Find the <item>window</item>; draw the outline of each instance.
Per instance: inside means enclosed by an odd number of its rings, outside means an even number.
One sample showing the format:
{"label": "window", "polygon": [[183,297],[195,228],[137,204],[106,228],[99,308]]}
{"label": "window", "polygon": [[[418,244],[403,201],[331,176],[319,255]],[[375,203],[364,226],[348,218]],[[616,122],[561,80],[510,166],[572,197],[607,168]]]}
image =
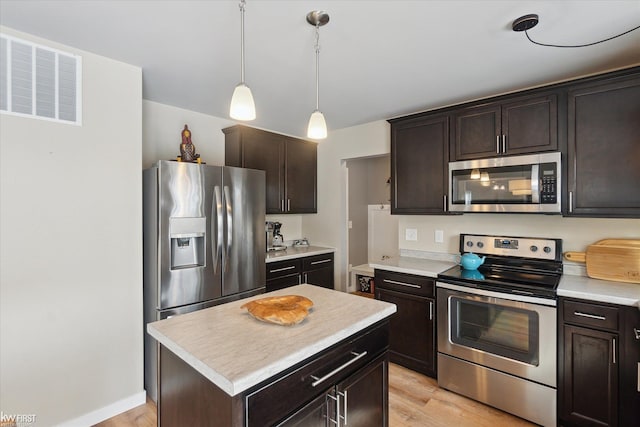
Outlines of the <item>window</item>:
{"label": "window", "polygon": [[81,125],[81,57],[2,34],[0,38],[0,112],[5,113],[57,121],[77,125]]}

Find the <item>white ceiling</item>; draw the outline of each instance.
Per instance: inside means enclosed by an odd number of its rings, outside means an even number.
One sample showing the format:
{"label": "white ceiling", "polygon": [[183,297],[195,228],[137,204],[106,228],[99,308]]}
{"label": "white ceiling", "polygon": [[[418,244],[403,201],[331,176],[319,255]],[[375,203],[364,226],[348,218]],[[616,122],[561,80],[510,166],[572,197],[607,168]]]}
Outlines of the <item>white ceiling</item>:
{"label": "white ceiling", "polygon": [[[249,125],[303,137],[309,116],[315,107],[314,27],[306,23],[305,16],[311,10],[326,10],[332,20],[320,30],[320,108],[325,114],[329,131],[557,81],[640,64],[640,30],[593,47],[566,49],[536,46],[510,28],[513,20],[525,14],[538,13],[541,22],[528,32],[533,39],[546,43],[567,44],[587,43],[615,35],[640,24],[640,0],[608,1],[506,1],[430,1],[246,0],[246,83],[253,90],[258,118]],[[0,23],[5,26],[141,67],[143,71],[143,98],[220,117],[228,117],[229,98],[240,79],[240,17],[237,0],[198,1],[0,0]]]}

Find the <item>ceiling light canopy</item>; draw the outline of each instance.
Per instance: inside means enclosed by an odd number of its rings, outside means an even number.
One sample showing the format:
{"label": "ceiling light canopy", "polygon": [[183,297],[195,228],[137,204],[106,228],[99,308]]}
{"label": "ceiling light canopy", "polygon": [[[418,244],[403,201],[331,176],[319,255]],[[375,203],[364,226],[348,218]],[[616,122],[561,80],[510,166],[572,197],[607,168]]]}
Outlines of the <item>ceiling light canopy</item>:
{"label": "ceiling light canopy", "polygon": [[325,139],[327,136],[327,128],[324,116],[319,109],[319,54],[320,50],[319,39],[319,27],[329,23],[329,15],[323,11],[312,11],[307,14],[306,18],[307,22],[315,27],[316,35],[315,51],[316,55],[316,108],[311,115],[308,123],[307,136],[312,139]]}
{"label": "ceiling light canopy", "polygon": [[640,25],[618,34],[604,39],[589,43],[576,45],[562,45],[541,43],[533,40],[530,37],[527,30],[535,27],[539,21],[539,16],[536,14],[528,14],[523,16],[522,16],[513,21],[512,26],[512,30],[516,32],[522,32],[524,31],[527,38],[531,43],[538,45],[547,47],[570,48],[586,47],[598,44],[617,38],[640,28]]}
{"label": "ceiling light canopy", "polygon": [[250,89],[245,83],[244,45],[244,26],[245,0],[241,0],[239,4],[241,19],[241,82],[236,86],[231,100],[230,111],[230,117],[237,120],[246,121],[254,120],[256,116],[254,99]]}

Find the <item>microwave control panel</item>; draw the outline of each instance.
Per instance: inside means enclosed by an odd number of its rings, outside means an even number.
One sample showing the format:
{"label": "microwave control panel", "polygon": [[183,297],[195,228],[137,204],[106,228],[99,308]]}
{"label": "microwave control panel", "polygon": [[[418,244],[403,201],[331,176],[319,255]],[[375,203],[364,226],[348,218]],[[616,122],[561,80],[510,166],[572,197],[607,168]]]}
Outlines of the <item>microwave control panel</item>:
{"label": "microwave control panel", "polygon": [[540,192],[540,202],[544,204],[553,204],[557,203],[557,190],[558,184],[556,167],[556,163],[545,163],[540,165],[540,179],[541,183]]}

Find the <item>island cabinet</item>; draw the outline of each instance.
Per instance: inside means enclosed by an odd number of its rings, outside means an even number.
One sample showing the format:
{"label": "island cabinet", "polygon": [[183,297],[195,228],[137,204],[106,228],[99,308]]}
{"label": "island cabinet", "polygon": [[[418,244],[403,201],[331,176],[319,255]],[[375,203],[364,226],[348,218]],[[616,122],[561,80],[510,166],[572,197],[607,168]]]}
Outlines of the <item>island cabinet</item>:
{"label": "island cabinet", "polygon": [[159,418],[159,426],[203,426],[216,425],[232,427],[297,426],[325,426],[330,425],[364,427],[388,425],[388,360],[386,351],[388,343],[388,321],[384,320],[356,334],[237,395],[231,397],[212,383],[171,351],[161,346]]}
{"label": "island cabinet", "polygon": [[640,69],[636,69],[633,74],[608,76],[570,86],[568,92],[568,163],[566,208],[562,210],[566,216],[575,216],[640,217]]}
{"label": "island cabinet", "polygon": [[438,114],[389,120],[391,127],[391,214],[442,214],[447,212],[448,172],[449,150],[449,115]]}
{"label": "island cabinet", "polygon": [[509,96],[500,101],[469,106],[455,111],[454,116],[451,143],[452,160],[464,160],[558,150],[558,95],[554,91],[529,95]]}
{"label": "island cabinet", "polygon": [[225,165],[230,166],[264,170],[266,174],[266,214],[286,214],[317,213],[317,144],[312,142],[245,126],[237,125],[222,130],[225,134]]}
{"label": "island cabinet", "polygon": [[267,263],[266,274],[266,291],[268,292],[304,283],[316,285],[330,289],[334,288],[334,253],[323,254],[272,262]]}
{"label": "island cabinet", "polygon": [[559,301],[559,378],[558,395],[560,424],[566,426],[628,426],[640,424],[640,374],[639,370],[640,356],[640,313],[636,307],[629,307],[562,298]]}
{"label": "island cabinet", "polygon": [[376,299],[396,304],[397,310],[390,320],[389,356],[391,361],[435,378],[437,376],[436,361],[437,348],[435,312],[435,279],[427,277],[387,271],[376,269],[374,278]]}

